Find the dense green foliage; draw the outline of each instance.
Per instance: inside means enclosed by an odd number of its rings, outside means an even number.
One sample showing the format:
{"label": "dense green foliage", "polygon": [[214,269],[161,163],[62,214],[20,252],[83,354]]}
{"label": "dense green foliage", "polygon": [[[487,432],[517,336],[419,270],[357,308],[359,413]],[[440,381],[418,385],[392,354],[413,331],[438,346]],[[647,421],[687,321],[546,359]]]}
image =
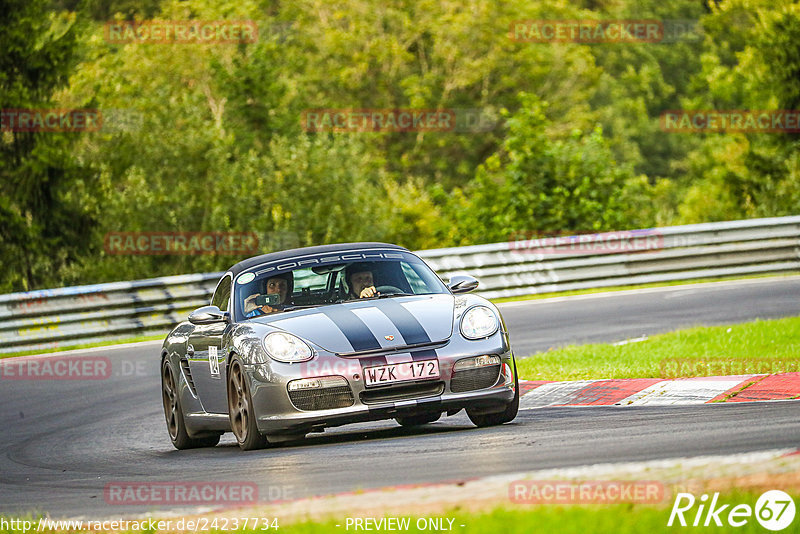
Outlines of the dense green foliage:
{"label": "dense green foliage", "polygon": [[[0,132],[0,248],[2,255],[0,266],[0,290],[18,289],[59,282],[72,271],[70,267],[84,258],[94,220],[84,208],[80,197],[85,190],[85,183],[92,180],[92,171],[77,161],[73,154],[77,140],[74,135],[66,133]],[[74,14],[46,11],[46,0],[1,0],[0,12],[6,13],[0,21],[0,109],[29,109],[52,108],[55,103],[54,93],[65,86],[77,63],[76,52],[80,26],[76,24]]]}
{"label": "dense green foliage", "polygon": [[[516,232],[608,230],[798,213],[800,209],[800,160],[797,133],[669,133],[659,128],[660,113],[676,109],[800,109],[800,7],[784,0],[598,2],[477,0],[370,1],[174,0],[0,0],[0,55],[0,109],[99,108],[104,115],[100,132],[2,132],[0,139],[0,292],[223,269],[241,257],[225,255],[181,256],[109,255],[102,245],[107,232],[257,232],[261,251],[342,241],[384,240],[416,249],[504,241]],[[439,132],[306,132],[300,119],[305,109],[390,108],[478,110],[489,120],[484,128]],[[541,19],[650,19],[691,21],[695,31],[663,43],[521,43],[508,37],[511,21]],[[111,20],[252,20],[258,23],[258,40],[239,44],[113,43],[105,38],[104,23]]]}

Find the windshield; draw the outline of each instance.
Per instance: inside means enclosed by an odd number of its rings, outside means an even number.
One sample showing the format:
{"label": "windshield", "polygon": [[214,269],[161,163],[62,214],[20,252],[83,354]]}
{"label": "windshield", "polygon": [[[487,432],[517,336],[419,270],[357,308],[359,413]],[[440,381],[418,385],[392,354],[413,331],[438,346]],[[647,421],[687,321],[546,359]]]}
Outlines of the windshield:
{"label": "windshield", "polygon": [[390,298],[396,296],[450,293],[442,281],[424,262],[412,254],[400,251],[383,252],[370,250],[366,252],[325,254],[302,257],[259,265],[239,274],[236,279],[234,298],[234,311],[237,321],[308,307],[327,305],[364,298]]}

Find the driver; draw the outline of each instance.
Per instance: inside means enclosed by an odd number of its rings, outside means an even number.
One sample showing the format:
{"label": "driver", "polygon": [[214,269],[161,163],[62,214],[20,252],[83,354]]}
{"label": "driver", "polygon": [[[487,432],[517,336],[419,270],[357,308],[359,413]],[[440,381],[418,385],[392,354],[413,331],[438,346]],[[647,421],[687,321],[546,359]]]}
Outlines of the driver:
{"label": "driver", "polygon": [[[285,304],[293,289],[293,276],[291,272],[273,276],[267,279],[266,284],[266,294],[277,294],[280,296],[279,305]],[[273,307],[268,305],[260,306],[256,305],[255,300],[260,294],[256,293],[247,297],[244,302],[244,311],[247,318],[255,317],[280,311],[279,307]]]}
{"label": "driver", "polygon": [[369,298],[379,295],[375,287],[373,278],[372,265],[367,263],[355,263],[348,265],[345,271],[345,279],[349,287],[349,295],[351,299],[364,298]]}

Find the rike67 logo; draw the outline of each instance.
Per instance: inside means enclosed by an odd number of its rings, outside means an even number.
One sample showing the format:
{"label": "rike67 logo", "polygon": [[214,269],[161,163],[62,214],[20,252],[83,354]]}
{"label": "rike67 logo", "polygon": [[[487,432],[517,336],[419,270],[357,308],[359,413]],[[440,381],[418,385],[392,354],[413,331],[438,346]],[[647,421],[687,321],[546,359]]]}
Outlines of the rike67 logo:
{"label": "rike67 logo", "polygon": [[778,490],[770,490],[760,495],[753,508],[748,504],[724,504],[719,501],[719,493],[714,493],[709,502],[709,495],[703,493],[698,500],[691,493],[678,493],[670,514],[667,526],[718,526],[742,527],[754,518],[763,527],[772,531],[782,531],[792,524],[796,513],[795,504],[792,498],[785,492]]}

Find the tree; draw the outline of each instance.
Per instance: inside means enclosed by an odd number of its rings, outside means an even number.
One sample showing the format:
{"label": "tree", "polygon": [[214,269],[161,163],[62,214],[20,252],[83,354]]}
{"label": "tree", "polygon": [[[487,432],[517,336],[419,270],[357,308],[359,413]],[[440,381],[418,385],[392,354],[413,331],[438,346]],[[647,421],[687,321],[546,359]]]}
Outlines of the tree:
{"label": "tree", "polygon": [[[73,147],[79,134],[70,132],[21,131],[7,124],[0,138],[0,245],[3,251],[3,260],[0,264],[0,291],[26,290],[59,283],[68,278],[74,261],[85,253],[90,229],[94,225],[93,217],[81,203],[92,182],[91,173],[73,157]],[[54,108],[54,93],[67,86],[69,74],[78,61],[77,46],[80,25],[74,14],[49,12],[47,0],[0,0],[0,12],[6,13],[0,20],[0,110]]]}
{"label": "tree", "polygon": [[[703,68],[691,83],[707,90],[684,100],[684,107],[692,109],[750,110],[795,110],[800,109],[800,19],[800,4],[783,0],[778,2],[763,0],[734,0],[712,8],[712,14],[704,19],[707,50],[703,57]],[[727,132],[702,135],[702,143],[688,158],[689,174],[692,178],[688,194],[679,209],[679,222],[688,223],[710,220],[789,215],[800,213],[800,142],[796,133],[747,133]]]}
{"label": "tree", "polygon": [[508,118],[508,132],[500,149],[478,169],[475,181],[466,189],[470,217],[462,222],[461,232],[471,243],[496,242],[510,239],[517,232],[572,233],[621,229],[635,225],[645,199],[632,197],[625,192],[626,182],[636,180],[629,166],[617,164],[600,128],[586,134],[578,129],[562,139],[554,139],[546,134],[548,123],[544,111],[545,104],[533,95],[522,93],[520,97],[520,109]]}

